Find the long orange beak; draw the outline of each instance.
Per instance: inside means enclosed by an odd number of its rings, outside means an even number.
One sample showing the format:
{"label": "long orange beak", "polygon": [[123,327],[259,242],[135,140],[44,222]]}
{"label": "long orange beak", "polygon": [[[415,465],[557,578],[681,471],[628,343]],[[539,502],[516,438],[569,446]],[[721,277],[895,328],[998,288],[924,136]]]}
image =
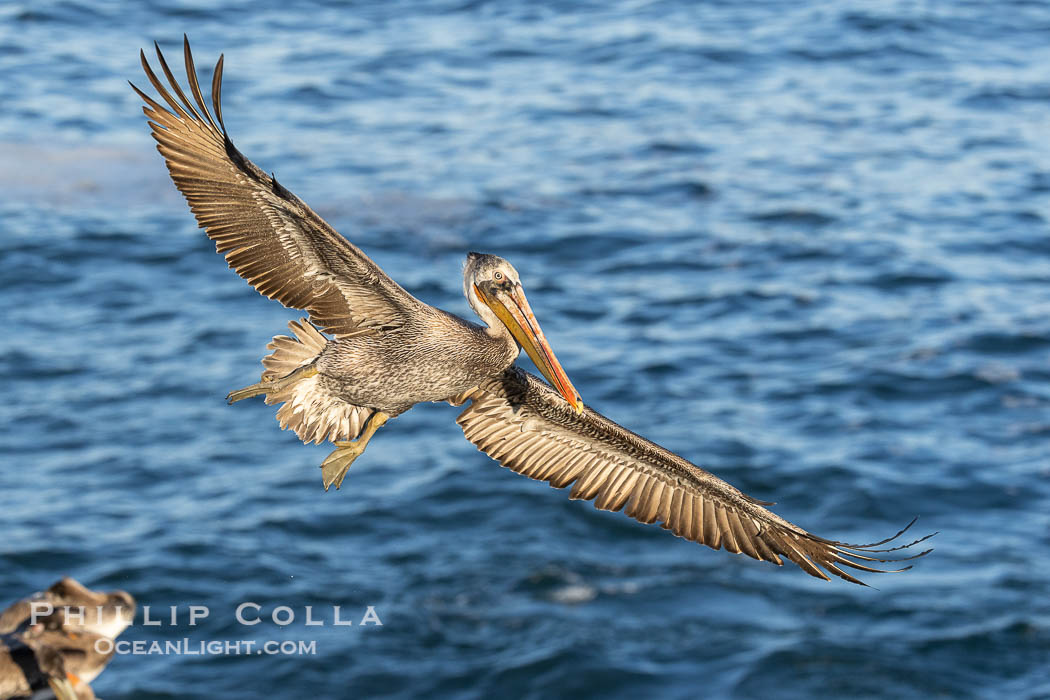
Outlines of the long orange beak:
{"label": "long orange beak", "polygon": [[480,299],[486,303],[510,331],[544,376],[570,404],[578,415],[583,412],[583,402],[550,347],[536,319],[520,285],[516,284],[508,291],[496,290],[491,294],[487,294],[476,284],[475,289]]}

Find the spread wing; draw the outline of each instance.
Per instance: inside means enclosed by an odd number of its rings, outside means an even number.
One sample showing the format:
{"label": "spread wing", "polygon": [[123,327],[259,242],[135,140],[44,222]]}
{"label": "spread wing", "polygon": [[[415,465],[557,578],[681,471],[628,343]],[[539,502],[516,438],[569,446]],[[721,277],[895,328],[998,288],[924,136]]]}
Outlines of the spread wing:
{"label": "spread wing", "polygon": [[172,91],[165,87],[141,52],[143,70],[167,108],[131,85],[146,103],[143,109],[174,183],[184,196],[200,225],[234,270],[264,295],[292,308],[307,310],[313,322],[336,336],[397,327],[421,303],[388,277],[371,259],[339,234],[301,200],[243,156],[229,139],[221,115],[221,86],[223,58],[218,59],[212,81],[213,120],[201,92],[188,41],[184,41],[185,68],[193,103],[180,87],[157,45],[157,59]]}
{"label": "spread wing", "polygon": [[912,568],[880,569],[869,564],[909,560],[925,555],[930,549],[908,557],[881,558],[877,555],[910,547],[932,535],[907,545],[884,549],[876,548],[900,536],[910,525],[887,540],[866,545],[852,545],[820,538],[786,521],[763,506],[772,504],[754,500],[710,473],[588,409],[578,416],[563,398],[535,376],[513,367],[455,400],[471,400],[471,405],[456,418],[466,437],[482,451],[514,471],[560,489],[572,485],[571,499],[593,500],[596,508],[623,512],[642,523],[658,523],[678,536],[719,549],[782,565],[784,556],[814,577],[830,580],[821,568],[848,581],[865,585],[841,567],[875,573],[899,572]]}

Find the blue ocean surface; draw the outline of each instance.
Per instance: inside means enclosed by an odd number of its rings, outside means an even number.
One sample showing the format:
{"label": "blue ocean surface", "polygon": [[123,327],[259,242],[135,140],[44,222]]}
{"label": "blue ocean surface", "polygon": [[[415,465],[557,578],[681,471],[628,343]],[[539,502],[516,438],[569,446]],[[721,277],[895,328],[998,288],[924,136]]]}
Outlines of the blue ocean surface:
{"label": "blue ocean surface", "polygon": [[[4,313],[0,347],[0,603],[11,602],[68,574],[96,589],[124,588],[150,609],[120,639],[142,644],[186,641],[184,653],[119,653],[93,686],[107,700],[271,697],[1050,698],[1050,5],[1044,2],[488,2],[454,0],[341,3],[35,0],[0,4],[0,279]],[[421,405],[382,428],[339,491],[323,492],[318,466],[331,447],[301,445],[259,400],[227,407],[225,393],[257,380],[266,343],[300,313],[263,298],[227,269],[171,184],[128,80],[145,87],[137,51],[159,40],[178,70],[183,32],[191,37],[202,76],[225,53],[224,119],[238,148],[301,197],[418,298],[469,318],[460,278],[467,250],[501,254],[515,265],[550,341],[587,405],[715,473],[817,535],[854,542],[881,540],[918,515],[915,536],[937,531],[935,551],[906,573],[865,577],[872,590],[709,549],[591,506],[500,467],[462,438],[449,405]],[[312,654],[188,653],[211,642],[314,642]],[[210,614],[190,626],[189,606],[205,606]]]}

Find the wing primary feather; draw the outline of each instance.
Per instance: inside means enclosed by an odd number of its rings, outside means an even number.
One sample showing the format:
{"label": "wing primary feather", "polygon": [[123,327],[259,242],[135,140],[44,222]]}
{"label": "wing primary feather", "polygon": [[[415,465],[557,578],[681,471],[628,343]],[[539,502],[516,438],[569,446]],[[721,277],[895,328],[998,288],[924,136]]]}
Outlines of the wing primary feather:
{"label": "wing primary feather", "polygon": [[[868,544],[850,544],[814,536],[813,539],[829,545],[837,546],[849,549],[856,549],[872,551],[894,551],[900,547],[894,549],[884,550],[873,550],[872,548],[877,547],[895,540],[909,530],[915,523],[919,519],[916,515],[908,524],[892,536],[876,542]],[[938,533],[933,533],[915,542],[920,542],[931,537]]]}
{"label": "wing primary feather", "polygon": [[[934,550],[931,548],[910,556],[896,558],[892,559],[872,557],[865,554],[836,547],[828,549],[844,556],[850,557],[865,561],[885,563],[914,560],[924,556]],[[869,551],[880,551],[878,550],[866,550]]]}
{"label": "wing primary feather", "polygon": [[783,562],[781,559],[764,540],[762,535],[758,534],[753,541],[755,546],[763,560],[771,562],[779,566],[783,566]]}
{"label": "wing primary feather", "polygon": [[179,98],[187,111],[187,115],[192,115],[191,119],[200,122],[204,121],[200,114],[196,110],[186,96],[167,63],[160,48],[159,43],[155,41],[154,45],[159,64],[171,87]]}
{"label": "wing primary feather", "polygon": [[784,551],[785,555],[799,566],[805,571],[816,578],[820,578],[826,581],[830,581],[830,578],[822,571],[801,551],[791,541],[789,536],[785,536],[782,541],[784,544]]}
{"label": "wing primary feather", "polygon": [[[159,111],[163,111],[163,107],[147,95],[134,84],[130,81],[128,81],[129,84],[136,93],[147,103],[148,107],[144,107],[143,110],[147,117],[153,118],[150,113],[151,110],[155,112]],[[155,124],[151,120],[150,125]]]}
{"label": "wing primary feather", "polygon": [[752,541],[752,535],[746,532],[744,524],[741,521],[737,512],[728,512],[727,518],[734,535],[737,546],[743,553],[755,559],[761,559]]}
{"label": "wing primary feather", "polygon": [[187,35],[184,33],[184,61],[191,92],[198,107],[213,129],[218,129],[209,111],[202,94]]}
{"label": "wing primary feather", "polygon": [[212,85],[212,102],[215,112],[215,117],[224,136],[226,135],[226,128],[223,121],[221,109],[221,88],[223,69],[224,55],[220,54],[213,72]]}
{"label": "wing primary feather", "polygon": [[[144,71],[148,79],[154,88],[163,99],[167,102],[174,112],[173,116],[187,122],[193,120],[170,94],[153,71],[147,59],[143,50],[140,50],[140,60]],[[165,111],[161,106],[151,100],[149,100],[155,108],[161,112]]]}
{"label": "wing primary feather", "polygon": [[831,553],[830,558],[854,569],[871,573],[899,573],[911,569],[911,565],[906,566],[898,569],[880,569],[864,565],[851,561],[840,555]]}
{"label": "wing primary feather", "polygon": [[866,587],[870,587],[869,585],[860,580],[837,567],[836,565],[830,562],[820,562],[825,568],[841,578],[849,582]]}
{"label": "wing primary feather", "polygon": [[839,544],[830,545],[845,550],[849,550],[879,553],[888,553],[910,548],[927,540],[940,533],[937,531],[924,536],[911,542],[890,548],[886,548],[862,547]]}

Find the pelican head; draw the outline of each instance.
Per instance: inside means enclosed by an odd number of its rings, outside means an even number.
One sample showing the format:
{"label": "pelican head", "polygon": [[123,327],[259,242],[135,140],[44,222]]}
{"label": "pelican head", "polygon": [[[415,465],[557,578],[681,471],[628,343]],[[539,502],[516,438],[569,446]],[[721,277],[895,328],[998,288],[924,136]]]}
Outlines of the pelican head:
{"label": "pelican head", "polygon": [[550,347],[535,317],[524,293],[518,273],[509,262],[499,256],[470,252],[468,256],[464,272],[464,293],[475,312],[494,330],[499,330],[493,322],[497,320],[506,329],[526,352],[543,375],[571,405],[578,414],[583,411],[583,402]]}

